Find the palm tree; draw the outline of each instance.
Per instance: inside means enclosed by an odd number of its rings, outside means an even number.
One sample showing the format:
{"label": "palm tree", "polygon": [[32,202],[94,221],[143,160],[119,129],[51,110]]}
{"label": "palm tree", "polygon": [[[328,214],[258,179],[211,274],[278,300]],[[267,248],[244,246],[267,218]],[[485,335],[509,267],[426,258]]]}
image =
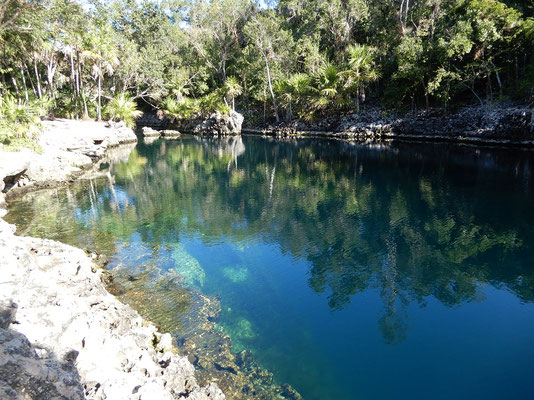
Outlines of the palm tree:
{"label": "palm tree", "polygon": [[337,109],[341,108],[346,104],[345,97],[343,94],[343,83],[341,77],[339,68],[335,65],[327,62],[317,73],[314,77],[314,95],[312,99],[312,105],[317,109],[323,109],[329,106],[332,106]]}
{"label": "palm tree", "polygon": [[107,106],[107,111],[111,119],[115,121],[124,121],[127,127],[133,128],[135,124],[135,119],[142,115],[142,112],[137,109],[137,106],[133,98],[124,93],[121,93],[110,100]]}
{"label": "palm tree", "polygon": [[97,97],[98,101],[97,106],[97,115],[99,122],[102,118],[102,107],[101,103],[102,91],[102,82],[106,74],[110,76],[114,74],[114,68],[118,63],[118,59],[116,55],[116,48],[111,37],[111,32],[107,29],[102,29],[97,32],[95,32],[89,37],[90,43],[90,49],[83,52],[83,58],[93,61],[92,70],[93,79],[97,80]]}
{"label": "palm tree", "polygon": [[232,101],[232,110],[235,111],[235,97],[236,97],[242,94],[242,88],[237,79],[238,78],[232,77],[228,77],[225,82],[224,87],[224,88],[226,95],[230,96]]}
{"label": "palm tree", "polygon": [[356,111],[360,112],[360,98],[363,89],[367,83],[377,80],[379,75],[375,68],[375,63],[373,57],[373,49],[365,45],[361,45],[356,43],[348,46],[346,50],[347,56],[347,69],[340,72],[340,75],[345,78],[345,88],[355,89],[356,93]]}
{"label": "palm tree", "polygon": [[293,104],[298,105],[304,103],[304,102],[310,91],[311,78],[307,75],[302,73],[298,73],[293,75],[288,79],[283,81],[278,84],[278,91],[281,92],[283,100],[288,104],[288,119],[291,120],[293,116]]}

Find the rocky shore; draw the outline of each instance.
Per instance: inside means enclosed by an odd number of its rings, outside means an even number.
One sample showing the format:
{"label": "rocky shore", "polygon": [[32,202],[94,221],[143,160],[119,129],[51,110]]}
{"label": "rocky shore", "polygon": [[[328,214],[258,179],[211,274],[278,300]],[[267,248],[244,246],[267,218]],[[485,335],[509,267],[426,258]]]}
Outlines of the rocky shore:
{"label": "rocky shore", "polygon": [[[200,388],[194,376],[195,368],[186,358],[178,355],[170,335],[161,333],[129,306],[122,303],[107,291],[102,280],[102,271],[95,263],[96,255],[91,258],[83,250],[49,240],[15,236],[15,227],[0,219],[0,399],[13,399],[225,399],[223,392],[212,382]],[[120,124],[58,120],[43,122],[44,130],[40,138],[42,155],[27,151],[14,153],[0,152],[0,201],[5,208],[4,198],[25,191],[65,184],[80,176],[105,154],[106,150],[119,144],[135,142],[137,138],[131,130]],[[6,213],[2,207],[0,217]]]}
{"label": "rocky shore", "polygon": [[287,137],[291,136],[302,137],[327,137],[344,139],[377,141],[385,140],[449,142],[485,145],[502,145],[528,147],[534,147],[534,110],[531,106],[503,105],[492,105],[465,107],[453,113],[447,114],[442,110],[430,110],[399,115],[383,112],[377,108],[371,108],[359,114],[332,116],[313,123],[302,121],[263,126],[245,126],[242,133]]}

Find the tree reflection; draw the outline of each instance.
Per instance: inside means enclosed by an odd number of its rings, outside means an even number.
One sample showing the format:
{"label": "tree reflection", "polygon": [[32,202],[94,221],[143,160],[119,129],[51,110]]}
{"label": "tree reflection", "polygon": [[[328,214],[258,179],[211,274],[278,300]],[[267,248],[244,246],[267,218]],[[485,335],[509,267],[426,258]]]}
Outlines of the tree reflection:
{"label": "tree reflection", "polygon": [[[391,343],[401,342],[406,334],[406,306],[412,302],[423,303],[430,296],[449,306],[481,299],[481,284],[506,287],[523,301],[534,301],[533,236],[529,224],[534,218],[532,192],[528,186],[529,154],[499,152],[475,153],[466,149],[426,146],[421,153],[417,147],[362,147],[346,142],[295,140],[284,142],[251,137],[223,139],[185,137],[177,141],[139,147],[127,160],[114,166],[115,191],[109,189],[109,181],[98,181],[99,198],[95,200],[88,190],[77,192],[73,205],[79,213],[68,217],[64,207],[47,205],[46,222],[39,202],[17,206],[35,210],[22,224],[26,233],[33,234],[39,229],[45,237],[61,223],[81,232],[90,228],[90,237],[102,238],[109,251],[114,239],[139,234],[144,242],[154,248],[168,242],[178,242],[183,234],[201,235],[205,242],[216,242],[222,235],[238,242],[251,237],[277,244],[283,252],[310,260],[309,286],[315,291],[326,293],[331,310],[342,310],[355,294],[375,287],[383,298],[384,312],[378,323],[385,340]],[[83,217],[97,201],[99,223]],[[508,170],[523,171],[511,179]]]}

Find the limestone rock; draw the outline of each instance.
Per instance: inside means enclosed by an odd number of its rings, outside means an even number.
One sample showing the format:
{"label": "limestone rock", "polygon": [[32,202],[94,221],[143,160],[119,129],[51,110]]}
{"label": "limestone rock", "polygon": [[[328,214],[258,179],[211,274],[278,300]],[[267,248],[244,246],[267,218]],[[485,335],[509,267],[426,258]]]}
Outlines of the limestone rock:
{"label": "limestone rock", "polygon": [[56,359],[52,353],[41,358],[26,336],[9,328],[9,325],[15,317],[16,306],[10,303],[8,307],[0,306],[0,314],[2,318],[2,323],[0,327],[0,398],[5,399],[28,399],[26,398],[49,400],[56,400],[60,399],[69,400],[85,399],[84,392],[76,368],[71,359],[61,361]]}
{"label": "limestone rock", "polygon": [[[14,318],[14,302],[18,305],[17,324],[12,325],[9,332],[0,337],[0,391],[0,398],[17,398],[21,390],[37,392],[45,389],[52,395],[33,398],[82,399],[84,391],[87,397],[95,400],[112,399],[177,399],[185,397],[197,399],[224,399],[224,395],[213,385],[202,388],[196,383],[194,366],[184,357],[179,356],[173,348],[171,335],[158,333],[155,326],[143,320],[138,313],[108,293],[101,280],[101,272],[83,250],[68,246],[54,241],[15,236],[11,225],[0,220],[0,285],[0,303],[6,306],[0,314],[0,329]],[[20,358],[14,347],[23,349]],[[21,356],[29,359],[22,363]],[[46,379],[52,379],[51,385]]]}
{"label": "limestone rock", "polygon": [[176,138],[181,136],[181,134],[179,131],[175,130],[166,129],[166,130],[161,131],[161,136],[165,138]]}
{"label": "limestone rock", "polygon": [[[17,192],[26,191],[32,188],[51,187],[66,183],[82,174],[84,170],[91,168],[96,160],[103,158],[107,150],[125,143],[134,143],[138,140],[132,130],[126,127],[123,123],[84,121],[61,119],[50,121],[42,121],[44,129],[39,138],[39,144],[42,149],[42,154],[37,154],[29,150],[24,150],[17,152],[0,152],[0,193],[3,189],[9,195]],[[1,205],[4,196],[0,196]]]}
{"label": "limestone rock", "polygon": [[161,135],[160,131],[158,131],[150,127],[146,126],[141,129],[141,133],[143,137],[158,137]]}
{"label": "limestone rock", "polygon": [[195,127],[194,133],[219,136],[236,135],[240,135],[244,118],[241,114],[234,111],[231,111],[229,115],[222,115],[218,113],[212,113],[209,118]]}

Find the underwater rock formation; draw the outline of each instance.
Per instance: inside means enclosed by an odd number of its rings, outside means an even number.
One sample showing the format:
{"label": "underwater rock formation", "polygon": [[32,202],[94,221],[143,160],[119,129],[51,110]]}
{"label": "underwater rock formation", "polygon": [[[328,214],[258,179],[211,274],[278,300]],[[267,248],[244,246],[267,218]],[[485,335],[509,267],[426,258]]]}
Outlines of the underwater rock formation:
{"label": "underwater rock formation", "polygon": [[203,286],[205,282],[206,274],[204,270],[196,258],[192,257],[180,243],[172,245],[172,257],[175,262],[175,269],[184,279],[185,284],[189,285],[193,285],[197,284]]}

